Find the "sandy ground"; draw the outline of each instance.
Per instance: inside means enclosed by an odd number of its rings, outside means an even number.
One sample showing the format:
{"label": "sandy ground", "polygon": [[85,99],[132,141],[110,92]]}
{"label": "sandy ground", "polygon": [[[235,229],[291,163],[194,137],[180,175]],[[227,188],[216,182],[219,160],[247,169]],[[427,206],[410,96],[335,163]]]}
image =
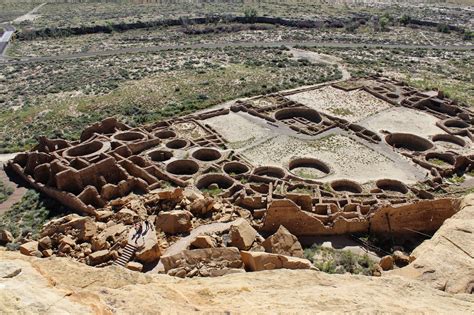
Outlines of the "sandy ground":
{"label": "sandy ground", "polygon": [[340,117],[352,122],[355,122],[381,111],[390,108],[390,104],[382,100],[378,99],[370,94],[362,90],[358,90],[347,92],[328,86],[320,89],[309,91],[288,96],[288,99],[301,103],[320,112],[335,116]]}
{"label": "sandy ground", "polygon": [[375,151],[368,147],[344,135],[333,135],[316,140],[304,140],[284,135],[280,135],[272,138],[260,144],[246,149],[242,151],[243,155],[256,165],[270,165],[287,167],[290,160],[296,157],[313,157],[322,160],[330,166],[333,173],[319,180],[324,181],[328,181],[336,179],[348,178],[362,183],[383,178],[388,178],[397,179],[407,183],[413,183],[417,181],[417,176],[424,176],[424,173],[413,166],[406,160],[401,159],[395,160]]}
{"label": "sandy ground", "polygon": [[228,115],[218,116],[205,120],[204,123],[209,125],[222,135],[225,140],[230,143],[230,146],[235,149],[243,147],[255,141],[266,138],[272,134],[271,130],[251,121],[252,117],[243,117],[245,116],[251,116],[246,114],[238,114],[231,112]]}
{"label": "sandy ground", "polygon": [[382,130],[386,130],[390,132],[396,132],[411,133],[426,138],[431,135],[445,133],[445,132],[434,124],[439,120],[435,117],[423,112],[402,107],[395,107],[397,108],[392,108],[374,115],[358,123],[359,124],[375,132],[380,132]]}

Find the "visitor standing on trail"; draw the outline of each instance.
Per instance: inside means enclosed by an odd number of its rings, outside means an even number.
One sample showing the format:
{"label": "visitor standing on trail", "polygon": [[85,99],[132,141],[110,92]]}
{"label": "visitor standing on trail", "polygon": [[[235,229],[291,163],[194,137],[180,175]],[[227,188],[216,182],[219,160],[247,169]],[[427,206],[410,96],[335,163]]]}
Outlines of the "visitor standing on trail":
{"label": "visitor standing on trail", "polygon": [[142,224],[143,223],[137,222],[134,226],[136,232],[135,233],[132,237],[132,242],[135,238],[135,244],[137,244],[139,238],[142,234],[143,229]]}
{"label": "visitor standing on trail", "polygon": [[145,229],[142,233],[142,236],[145,236],[151,228],[151,225],[149,221],[147,220],[145,220]]}

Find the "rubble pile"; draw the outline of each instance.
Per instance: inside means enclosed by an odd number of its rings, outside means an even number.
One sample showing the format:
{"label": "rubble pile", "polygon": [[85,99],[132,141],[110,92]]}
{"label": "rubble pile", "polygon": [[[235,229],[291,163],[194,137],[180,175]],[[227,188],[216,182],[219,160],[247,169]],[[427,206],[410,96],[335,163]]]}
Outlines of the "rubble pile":
{"label": "rubble pile", "polygon": [[[170,190],[158,190],[142,196],[133,194],[110,202],[107,206],[96,211],[96,216],[81,216],[77,214],[70,214],[45,224],[38,240],[25,241],[20,247],[20,252],[26,255],[41,257],[69,257],[92,266],[101,267],[111,265],[121,257],[131,252],[129,259],[124,262],[124,267],[136,271],[151,271],[164,272],[177,277],[216,276],[238,272],[266,270],[281,268],[298,269],[312,269],[311,262],[302,258],[303,254],[302,248],[296,237],[282,226],[276,233],[265,239],[257,231],[258,225],[247,212],[229,204],[222,200],[206,196],[195,190],[177,188]],[[150,230],[144,231],[137,237],[138,229],[145,226],[144,222],[148,222]],[[212,227],[217,224],[225,224],[224,228],[213,231]],[[175,254],[166,251],[179,246],[179,251]],[[2,230],[2,237],[8,238],[10,233]],[[205,231],[194,235],[189,232],[201,230]]]}

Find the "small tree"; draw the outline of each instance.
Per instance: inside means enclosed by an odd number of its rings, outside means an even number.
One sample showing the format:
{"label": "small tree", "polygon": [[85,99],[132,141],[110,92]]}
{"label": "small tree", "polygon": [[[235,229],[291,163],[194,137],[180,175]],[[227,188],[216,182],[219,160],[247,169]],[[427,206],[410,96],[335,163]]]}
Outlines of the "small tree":
{"label": "small tree", "polygon": [[437,28],[438,32],[445,33],[449,33],[449,26],[445,23],[442,23],[438,24]]}
{"label": "small tree", "polygon": [[244,13],[245,17],[249,20],[254,20],[257,15],[257,10],[254,8],[253,8],[247,7],[249,8],[245,8]]}
{"label": "small tree", "polygon": [[399,21],[400,23],[405,26],[411,22],[411,17],[409,15],[405,14],[399,19]]}

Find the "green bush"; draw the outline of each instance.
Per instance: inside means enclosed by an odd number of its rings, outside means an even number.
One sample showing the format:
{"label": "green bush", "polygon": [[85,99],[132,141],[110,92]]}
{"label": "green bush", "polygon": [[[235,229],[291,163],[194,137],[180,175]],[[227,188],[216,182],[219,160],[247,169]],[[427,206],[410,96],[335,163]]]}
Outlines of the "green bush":
{"label": "green bush", "polygon": [[28,190],[21,200],[17,203],[7,212],[0,216],[0,229],[5,229],[11,232],[15,238],[31,232],[34,238],[37,238],[42,227],[46,222],[57,216],[62,215],[68,212],[65,208],[57,202],[47,198],[42,197],[39,193],[33,190]]}
{"label": "green bush", "polygon": [[361,255],[356,254],[348,250],[340,250],[324,247],[314,244],[313,246],[304,250],[304,256],[309,260],[321,271],[332,274],[337,273],[346,273],[366,275],[372,275],[374,268],[374,263],[367,254]]}

